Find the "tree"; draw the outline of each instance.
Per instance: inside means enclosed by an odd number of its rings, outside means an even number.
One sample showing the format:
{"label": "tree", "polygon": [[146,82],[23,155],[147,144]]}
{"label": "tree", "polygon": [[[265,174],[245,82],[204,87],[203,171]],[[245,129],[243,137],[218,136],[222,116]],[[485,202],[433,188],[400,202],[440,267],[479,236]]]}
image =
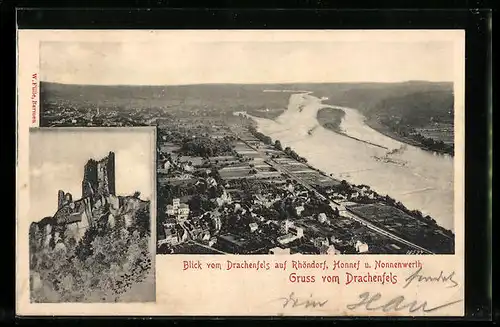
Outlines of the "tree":
{"label": "tree", "polygon": [[201,210],[202,204],[202,198],[200,194],[195,194],[189,201],[189,205],[190,209],[194,212],[197,212]]}
{"label": "tree", "polygon": [[75,253],[79,260],[83,262],[84,261],[90,256],[93,254],[92,243],[92,242],[95,238],[97,235],[98,231],[96,226],[90,226],[86,231],[82,238],[77,245],[75,251]]}
{"label": "tree", "polygon": [[137,229],[142,237],[143,237],[150,234],[150,217],[149,206],[139,209],[136,213],[136,223]]}
{"label": "tree", "polygon": [[283,149],[280,141],[278,140],[276,140],[274,145],[277,150],[282,151]]}
{"label": "tree", "polygon": [[139,198],[141,194],[141,192],[137,191],[135,191],[133,195],[134,198]]}

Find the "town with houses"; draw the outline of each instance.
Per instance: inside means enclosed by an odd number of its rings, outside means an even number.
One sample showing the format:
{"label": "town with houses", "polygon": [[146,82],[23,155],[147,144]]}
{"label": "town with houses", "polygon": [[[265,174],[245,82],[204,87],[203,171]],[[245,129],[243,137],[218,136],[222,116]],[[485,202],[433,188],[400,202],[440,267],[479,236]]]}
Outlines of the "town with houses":
{"label": "town with houses", "polygon": [[190,111],[134,110],[122,113],[118,110],[99,111],[93,108],[88,110],[53,111],[53,117],[49,107],[45,122],[46,126],[95,126],[97,121],[99,126],[157,126],[157,254],[420,254],[454,253],[454,236],[452,232],[438,225],[435,220],[417,210],[410,210],[388,195],[381,195],[367,185],[354,185],[342,180],[338,180],[308,164],[307,160],[288,147],[283,147],[280,142],[258,132],[251,118],[231,112],[212,112],[205,108]]}

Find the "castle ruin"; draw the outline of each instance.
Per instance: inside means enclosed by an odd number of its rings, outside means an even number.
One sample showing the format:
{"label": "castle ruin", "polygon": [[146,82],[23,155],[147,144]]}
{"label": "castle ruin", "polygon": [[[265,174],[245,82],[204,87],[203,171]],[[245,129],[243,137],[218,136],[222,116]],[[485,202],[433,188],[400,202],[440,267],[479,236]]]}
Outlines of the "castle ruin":
{"label": "castle ruin", "polygon": [[82,197],[88,197],[93,198],[102,196],[107,197],[110,195],[115,195],[115,155],[113,152],[109,152],[108,156],[99,161],[94,160],[92,159],[87,162],[84,169],[84,177],[82,183]]}
{"label": "castle ruin", "polygon": [[57,226],[65,226],[65,236],[78,240],[82,238],[87,228],[95,223],[99,217],[94,217],[93,210],[96,207],[102,207],[108,203],[114,208],[118,208],[120,204],[115,194],[115,155],[112,151],[106,157],[98,161],[91,159],[87,162],[84,168],[84,176],[82,182],[82,198],[74,201],[71,193],[60,190],[58,192],[57,212],[43,224],[44,243],[47,244],[52,237],[52,225]]}

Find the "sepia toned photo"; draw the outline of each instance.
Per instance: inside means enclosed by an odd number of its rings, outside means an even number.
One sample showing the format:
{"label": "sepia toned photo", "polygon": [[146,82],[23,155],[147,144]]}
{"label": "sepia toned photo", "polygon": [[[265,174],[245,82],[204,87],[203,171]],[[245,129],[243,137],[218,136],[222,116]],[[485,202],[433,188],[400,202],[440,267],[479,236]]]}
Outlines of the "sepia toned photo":
{"label": "sepia toned photo", "polygon": [[464,314],[464,130],[465,36],[461,30],[212,30],[19,30],[19,132],[17,262],[17,311],[22,314],[180,316],[455,316]]}
{"label": "sepia toned photo", "polygon": [[[180,50],[154,43],[86,42],[41,42],[40,47],[40,126],[154,126],[158,128],[157,161],[158,192],[157,249],[159,254],[454,254],[453,198],[454,110],[452,43],[431,41],[418,43],[374,42],[300,42],[244,42],[187,44],[188,53],[209,52],[216,58],[225,58],[224,53],[239,53],[230,60],[213,59],[209,63],[187,55],[182,62],[190,71],[156,60],[145,62],[141,54],[165,58]],[[302,60],[313,57],[326,64],[289,71]],[[254,73],[259,71],[276,71],[271,80]],[[249,60],[256,65],[251,72],[244,63]],[[205,70],[213,72],[207,80]],[[239,54],[240,47],[248,50]]]}
{"label": "sepia toned photo", "polygon": [[[151,232],[151,198],[153,190],[151,165],[147,162],[155,157],[151,150],[155,131],[148,130],[132,131],[73,129],[41,129],[30,130],[30,189],[31,197],[30,216],[32,220],[29,230],[30,272],[30,290],[32,302],[143,302],[155,300],[154,250]],[[126,178],[133,170],[134,178]]]}

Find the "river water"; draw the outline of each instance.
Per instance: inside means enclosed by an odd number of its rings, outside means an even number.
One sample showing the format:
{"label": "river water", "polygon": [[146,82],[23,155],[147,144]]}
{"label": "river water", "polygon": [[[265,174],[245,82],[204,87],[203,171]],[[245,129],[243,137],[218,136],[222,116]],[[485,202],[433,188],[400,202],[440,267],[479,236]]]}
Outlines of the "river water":
{"label": "river water", "polygon": [[[364,123],[364,116],[354,109],[323,104],[322,100],[307,93],[291,94],[288,109],[275,120],[252,117],[257,123],[259,131],[269,136],[274,140],[279,139],[284,147],[289,146],[300,155],[305,157],[311,165],[316,167],[338,179],[344,179],[351,183],[368,185],[379,194],[387,194],[412,210],[418,209],[425,215],[430,215],[443,227],[453,230],[453,200],[454,196],[453,177],[453,157],[438,155],[410,145],[405,145],[374,130]],[[343,132],[362,141],[353,139],[320,127],[316,117],[318,110],[326,107],[344,109],[345,115],[340,126]],[[375,158],[385,157],[390,158],[389,162]],[[394,154],[386,156],[388,152],[399,148]],[[380,146],[372,145],[361,141],[369,142]]]}

